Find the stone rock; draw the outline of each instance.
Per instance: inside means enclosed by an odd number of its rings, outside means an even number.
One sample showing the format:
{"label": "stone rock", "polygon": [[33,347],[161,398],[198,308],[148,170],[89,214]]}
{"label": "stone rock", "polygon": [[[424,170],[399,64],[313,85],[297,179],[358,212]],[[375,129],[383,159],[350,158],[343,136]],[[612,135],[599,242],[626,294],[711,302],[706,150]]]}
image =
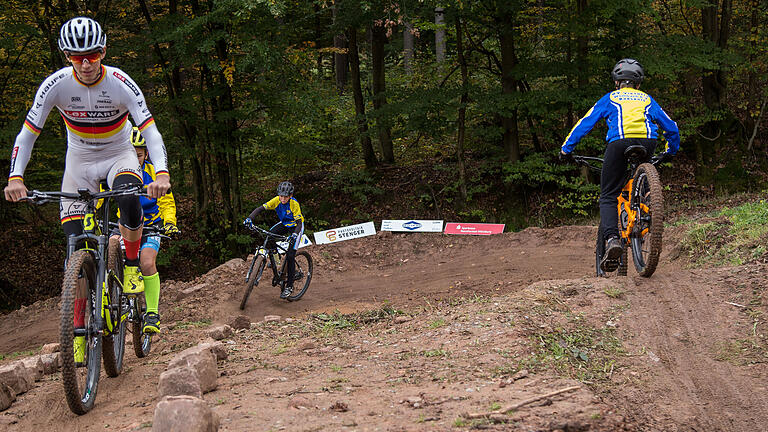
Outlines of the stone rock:
{"label": "stone rock", "polygon": [[202,392],[196,370],[190,366],[179,366],[163,372],[159,376],[158,391],[159,397],[185,395],[194,396],[198,398],[202,398]]}
{"label": "stone rock", "polygon": [[189,296],[195,292],[200,290],[206,287],[208,285],[204,284],[198,284],[191,287],[181,290],[181,294],[185,296]]}
{"label": "stone rock", "polygon": [[312,403],[306,398],[301,396],[294,396],[288,403],[288,407],[298,409],[308,409],[314,407]]}
{"label": "stone rock", "polygon": [[413,319],[409,316],[404,315],[400,315],[396,317],[395,316],[394,321],[397,325],[398,324],[404,323],[412,320]]}
{"label": "stone rock", "polygon": [[0,383],[0,411],[8,409],[16,399],[16,393],[12,388],[7,385]]}
{"label": "stone rock", "polygon": [[60,344],[58,343],[51,343],[43,345],[40,354],[50,354],[61,351],[60,350]]}
{"label": "stone rock", "polygon": [[209,328],[206,332],[207,336],[215,340],[220,340],[232,336],[232,329],[229,325],[223,324],[224,325],[219,325]]}
{"label": "stone rock", "polygon": [[201,391],[204,393],[214,390],[217,386],[217,381],[218,375],[216,361],[216,355],[212,352],[211,347],[198,345],[183,351],[171,360],[168,370],[178,367],[189,366],[196,371]]}
{"label": "stone rock", "polygon": [[378,231],[380,232],[376,233],[376,237],[381,238],[388,238],[393,236],[392,232],[388,231]]}
{"label": "stone rock", "polygon": [[208,273],[230,273],[236,271],[240,269],[240,267],[244,265],[244,260],[240,258],[233,258],[225,263],[220,265]]}
{"label": "stone rock", "polygon": [[31,372],[34,381],[39,381],[43,377],[44,373],[44,366],[40,355],[36,355],[22,360],[23,366]]}
{"label": "stone rock", "polygon": [[43,366],[43,374],[48,375],[58,372],[60,365],[60,352],[54,352],[56,353],[44,354],[40,356]]}
{"label": "stone rock", "polygon": [[336,401],[334,404],[329,407],[330,410],[338,412],[345,412],[349,411],[349,408],[347,404],[341,401]]}
{"label": "stone rock", "polygon": [[282,317],[278,315],[268,315],[264,316],[264,321],[267,322],[274,322],[281,321]]}
{"label": "stone rock", "polygon": [[306,341],[300,345],[298,349],[301,351],[305,351],[312,350],[316,349],[317,347],[315,343],[311,341]]}
{"label": "stone rock", "polygon": [[0,385],[4,384],[10,387],[14,391],[16,395],[24,393],[30,389],[33,385],[34,381],[33,373],[27,369],[21,361],[19,361],[0,367]]}
{"label": "stone rock", "polygon": [[230,325],[232,329],[236,330],[243,329],[250,329],[251,321],[247,316],[243,315],[239,315],[230,321],[229,325]]}
{"label": "stone rock", "polygon": [[227,360],[228,356],[228,351],[225,344],[220,341],[215,341],[212,339],[208,339],[197,346],[202,347],[209,349],[213,352],[215,356],[217,361]]}
{"label": "stone rock", "polygon": [[152,426],[152,431],[157,432],[214,432],[218,431],[219,423],[218,417],[202,399],[191,396],[182,395],[184,396],[166,396],[158,403],[155,409]]}

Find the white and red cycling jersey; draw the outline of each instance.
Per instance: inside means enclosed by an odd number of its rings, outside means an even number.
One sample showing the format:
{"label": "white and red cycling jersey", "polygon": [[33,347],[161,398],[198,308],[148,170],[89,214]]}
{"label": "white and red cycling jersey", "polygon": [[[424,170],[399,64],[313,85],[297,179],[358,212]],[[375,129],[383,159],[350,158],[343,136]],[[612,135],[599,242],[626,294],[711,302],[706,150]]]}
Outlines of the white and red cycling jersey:
{"label": "white and red cycling jersey", "polygon": [[128,119],[129,114],[144,136],[149,154],[158,174],[168,173],[166,152],[162,137],[156,127],[141,90],[127,74],[118,68],[102,65],[101,76],[95,83],[87,85],[79,81],[72,66],[57,71],[44,80],[36,94],[21,131],[16,138],[12,154],[9,179],[22,179],[36,139],[40,133],[52,108],[57,107],[67,127],[68,153],[112,152],[121,150],[132,149],[129,139],[132,126]]}

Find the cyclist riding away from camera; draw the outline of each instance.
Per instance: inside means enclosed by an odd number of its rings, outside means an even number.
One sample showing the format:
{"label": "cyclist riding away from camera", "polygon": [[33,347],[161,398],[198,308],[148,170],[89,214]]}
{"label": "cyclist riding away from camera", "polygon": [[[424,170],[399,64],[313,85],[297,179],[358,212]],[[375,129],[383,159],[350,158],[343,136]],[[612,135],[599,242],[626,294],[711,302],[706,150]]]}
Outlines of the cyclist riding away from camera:
{"label": "cyclist riding away from camera", "polygon": [[287,279],[286,285],[281,293],[280,298],[285,299],[289,297],[293,291],[293,283],[295,272],[295,257],[299,242],[302,237],[304,228],[304,219],[298,201],[293,197],[294,187],[290,182],[284,181],[278,185],[277,190],[278,195],[266,203],[254,209],[249,216],[243,222],[246,227],[253,228],[253,219],[264,210],[275,210],[280,221],[270,228],[270,232],[281,235],[285,235],[292,231],[292,233],[289,238],[289,245],[286,253]]}
{"label": "cyclist riding away from camera", "polygon": [[[11,157],[9,181],[4,190],[6,200],[15,202],[25,198],[28,192],[23,177],[34,145],[53,106],[59,110],[67,129],[67,149],[65,167],[61,188],[62,192],[76,193],[81,187],[98,193],[100,180],[106,179],[110,189],[142,185],[142,176],[136,154],[129,142],[131,126],[127,118],[129,113],[142,131],[157,174],[156,180],[147,186],[148,195],[154,198],[161,198],[170,188],[165,146],[141,91],[134,81],[122,70],[101,64],[106,52],[106,35],[95,20],[85,17],[69,19],[61,28],[58,41],[59,47],[71,64],[47,77],[38,89],[20,132],[16,138]],[[138,196],[127,196],[116,199],[121,212],[120,230],[126,245],[126,263],[124,284],[127,288],[138,282],[138,255],[142,232],[142,208]],[[62,199],[60,209],[62,227],[66,235],[77,235],[82,233],[85,203]],[[86,289],[76,292],[74,324],[76,328],[83,328]],[[75,360],[84,359],[85,341],[83,336],[75,336]]]}
{"label": "cyclist riding away from camera", "polygon": [[[159,236],[143,236],[141,243],[139,257],[142,280],[138,285],[134,284],[124,288],[124,293],[140,293],[143,289],[147,307],[143,320],[142,332],[147,333],[160,333],[159,301],[160,291],[160,280],[156,265],[156,260],[160,247],[161,240]],[[140,200],[144,216],[144,225],[162,226],[164,234],[172,237],[181,233],[177,227],[176,208],[173,195],[170,191],[158,199],[142,196]],[[134,148],[137,156],[143,177],[143,184],[148,185],[156,180],[157,174],[154,165],[148,158],[146,141],[137,127],[133,127],[130,136],[130,141]],[[119,241],[119,236],[115,235],[110,238],[110,243]]]}
{"label": "cyclist riding away from camera", "polygon": [[601,224],[606,240],[606,250],[600,266],[605,272],[612,272],[618,268],[623,249],[619,239],[617,206],[626,168],[624,153],[628,146],[639,145],[645,147],[649,156],[653,154],[656,147],[660,127],[667,142],[666,150],[658,157],[662,160],[670,160],[679,150],[680,139],[677,124],[670,118],[653,98],[639,89],[645,75],[641,64],[633,59],[622,59],[612,68],[611,76],[617,89],[605,95],[579,120],[570,132],[561,148],[560,157],[562,161],[572,160],[572,153],[577,143],[604,117],[608,126],[607,141],[601,175],[601,193],[599,202]]}

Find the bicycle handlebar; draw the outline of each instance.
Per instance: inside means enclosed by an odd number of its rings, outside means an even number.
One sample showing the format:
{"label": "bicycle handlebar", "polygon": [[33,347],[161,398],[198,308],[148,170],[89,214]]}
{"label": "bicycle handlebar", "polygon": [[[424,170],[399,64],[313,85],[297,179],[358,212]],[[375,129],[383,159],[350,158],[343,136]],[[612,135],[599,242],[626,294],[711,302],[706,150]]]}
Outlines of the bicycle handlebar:
{"label": "bicycle handlebar", "polygon": [[107,198],[131,195],[142,196],[147,196],[146,190],[146,186],[128,186],[128,187],[99,192],[92,192],[87,189],[80,189],[75,193],[71,192],[49,191],[41,191],[35,190],[27,192],[27,197],[22,197],[22,200],[26,200],[36,204],[42,204],[53,201],[58,201],[64,199],[72,199],[85,202]]}
{"label": "bicycle handlebar", "polygon": [[[598,162],[602,164],[604,161],[604,159],[596,157],[585,156],[579,155],[572,155],[574,163],[585,166],[595,171],[600,172],[602,168],[595,165],[590,162]],[[658,168],[658,166],[663,160],[658,156],[652,156],[648,162]]]}
{"label": "bicycle handlebar", "polygon": [[278,240],[284,241],[288,239],[288,237],[273,233],[267,230],[265,230],[259,227],[254,225],[252,228],[248,227],[251,231],[255,231],[260,233],[265,236],[274,238]]}

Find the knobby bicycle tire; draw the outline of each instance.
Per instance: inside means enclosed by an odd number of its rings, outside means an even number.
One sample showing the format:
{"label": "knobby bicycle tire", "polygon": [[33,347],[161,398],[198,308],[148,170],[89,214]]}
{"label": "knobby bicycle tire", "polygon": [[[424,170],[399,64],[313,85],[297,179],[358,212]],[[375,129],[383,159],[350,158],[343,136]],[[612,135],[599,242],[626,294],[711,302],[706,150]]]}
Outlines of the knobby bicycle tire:
{"label": "knobby bicycle tire", "polygon": [[[637,212],[637,217],[635,223],[635,234],[631,239],[633,259],[636,270],[640,276],[649,277],[653,274],[657,266],[662,247],[663,229],[663,200],[661,183],[656,169],[651,163],[644,163],[637,168],[634,178],[630,204]],[[641,204],[647,207],[650,212],[641,209]],[[643,233],[647,228],[647,233]]]}
{"label": "knobby bicycle tire", "polygon": [[131,330],[134,353],[139,359],[145,357],[150,353],[151,347],[151,334],[143,333],[143,316],[146,311],[146,306],[144,296],[141,292],[135,296],[132,303],[134,310],[130,312],[133,317]]}
{"label": "knobby bicycle tire", "polygon": [[244,294],[240,304],[240,309],[244,310],[247,303],[248,298],[260,277],[264,269],[265,265],[264,256],[257,254],[254,258],[251,268],[252,268],[251,274],[249,279],[246,283],[246,286]]}
{"label": "knobby bicycle tire", "polygon": [[[117,377],[122,371],[125,348],[125,341],[127,328],[126,323],[122,318],[124,314],[124,300],[122,297],[122,290],[119,284],[108,278],[107,283],[109,304],[107,310],[110,314],[114,325],[113,330],[110,334],[103,337],[103,349],[102,353],[104,366],[106,374],[110,377]],[[118,280],[122,281],[123,277],[123,264],[122,253],[119,242],[112,242],[109,243],[108,256],[108,269],[114,273]]]}
{"label": "knobby bicycle tire", "polygon": [[597,235],[595,251],[595,268],[597,277],[605,277],[606,273],[601,269],[600,265],[603,257],[605,253],[605,241],[602,226],[599,226]]}
{"label": "knobby bicycle tire", "polygon": [[[62,382],[67,402],[72,412],[79,415],[85,414],[92,409],[96,396],[100,372],[102,347],[100,334],[92,328],[97,315],[96,308],[101,293],[96,294],[96,287],[97,283],[95,262],[92,254],[85,250],[77,250],[70,256],[66,268],[62,285],[59,338],[61,355]],[[87,292],[85,313],[86,319],[86,360],[85,379],[81,386],[79,377],[83,372],[83,368],[76,367],[74,356],[74,304],[76,296],[76,289],[81,275],[86,281]]]}
{"label": "knobby bicycle tire", "polygon": [[[287,297],[287,300],[292,301],[298,300],[306,293],[311,281],[313,269],[313,262],[311,257],[307,251],[300,251],[296,253],[295,262],[294,290],[296,289],[295,282],[303,280],[304,283],[299,291],[294,291],[295,294]],[[302,263],[301,257],[306,258],[306,263]]]}

